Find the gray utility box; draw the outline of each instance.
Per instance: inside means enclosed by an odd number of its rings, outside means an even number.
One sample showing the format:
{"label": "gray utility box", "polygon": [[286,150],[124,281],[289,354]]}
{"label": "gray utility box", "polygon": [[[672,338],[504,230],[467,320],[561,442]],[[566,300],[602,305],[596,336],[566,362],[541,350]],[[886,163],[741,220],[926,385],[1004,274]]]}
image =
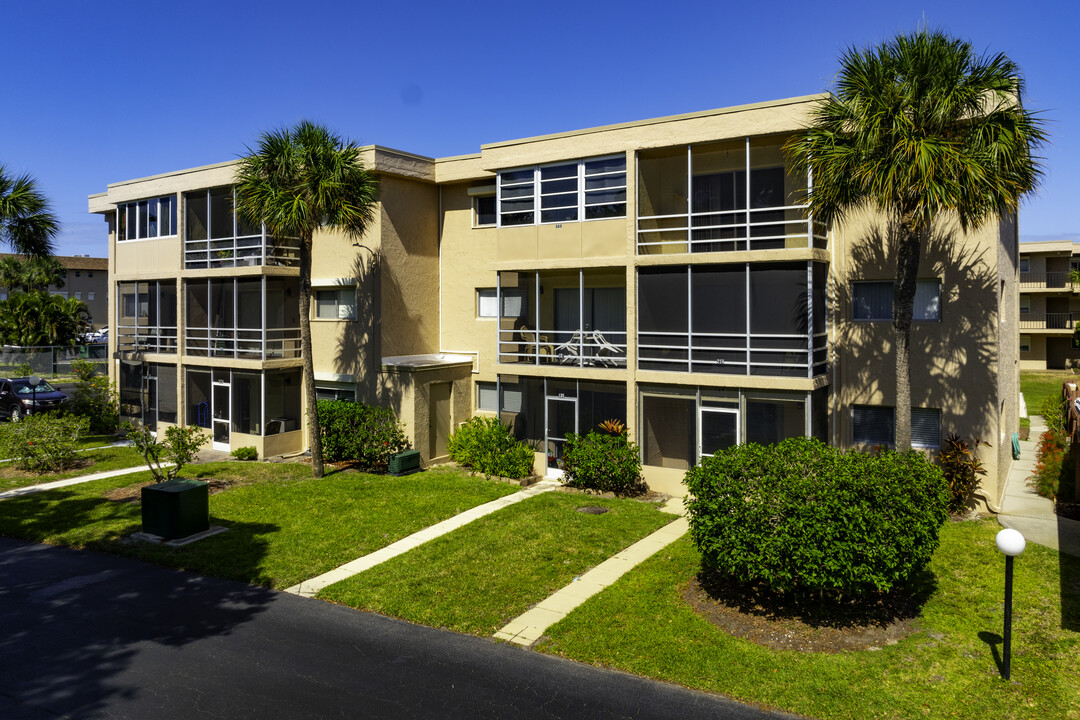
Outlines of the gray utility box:
{"label": "gray utility box", "polygon": [[175,479],[170,481],[146,486],[142,488],[141,496],[143,532],[161,537],[166,540],[183,538],[209,529],[208,494],[208,483],[201,481],[182,479]]}
{"label": "gray utility box", "polygon": [[402,476],[418,472],[420,471],[420,453],[416,450],[407,450],[395,454],[391,456],[388,464],[388,474],[392,476]]}

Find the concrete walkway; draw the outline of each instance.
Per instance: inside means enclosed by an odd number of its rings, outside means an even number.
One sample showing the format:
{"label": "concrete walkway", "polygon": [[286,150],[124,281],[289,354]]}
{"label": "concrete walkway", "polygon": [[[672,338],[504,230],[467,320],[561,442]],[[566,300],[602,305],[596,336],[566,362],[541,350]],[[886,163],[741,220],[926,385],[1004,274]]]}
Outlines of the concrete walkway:
{"label": "concrete walkway", "polygon": [[1080,557],[1080,522],[1055,515],[1053,502],[1036,494],[1028,485],[1027,479],[1033,475],[1036,462],[1037,439],[1046,429],[1042,416],[1031,415],[1030,441],[1020,441],[1021,458],[1014,462],[1008,478],[998,517],[999,523],[1004,527],[1019,530],[1027,541]]}
{"label": "concrete walkway", "polygon": [[[73,477],[61,480],[13,489],[0,494],[0,500],[27,495],[72,485],[139,472],[146,471],[147,467],[144,463],[130,467]],[[171,467],[172,463],[165,463],[161,467]]]}
{"label": "concrete walkway", "polygon": [[429,541],[501,509],[561,486],[558,480],[543,480],[526,489],[472,508],[441,522],[423,529],[379,550],[354,560],[328,572],[285,589],[286,592],[306,597],[313,597],[325,587],[365,571],[392,558],[411,550]]}
{"label": "concrete walkway", "polygon": [[[527,646],[536,642],[550,626],[561,620],[591,597],[611,585],[631,569],[685,534],[689,527],[687,518],[682,516],[610,558],[573,581],[510,622],[495,633],[494,637],[520,645]],[[662,510],[680,515],[684,513],[683,498],[672,498]]]}

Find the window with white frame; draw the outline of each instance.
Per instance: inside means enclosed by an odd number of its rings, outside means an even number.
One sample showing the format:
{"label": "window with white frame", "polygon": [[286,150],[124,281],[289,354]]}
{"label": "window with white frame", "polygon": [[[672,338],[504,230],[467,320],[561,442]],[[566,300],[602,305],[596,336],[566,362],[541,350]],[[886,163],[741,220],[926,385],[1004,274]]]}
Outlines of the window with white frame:
{"label": "window with white frame", "polygon": [[346,320],[352,320],[356,318],[356,291],[354,286],[348,287],[316,290],[316,318],[321,319]]}
{"label": "window with white frame", "polygon": [[493,193],[492,195],[476,196],[473,197],[473,223],[475,227],[493,226],[497,224],[497,206],[496,197]]}
{"label": "window with white frame", "polygon": [[[892,320],[893,290],[894,285],[892,281],[857,281],[852,283],[852,319],[857,320]],[[939,279],[918,279],[914,301],[913,321],[937,322],[941,320],[941,285]]]}
{"label": "window with white frame", "polygon": [[[895,441],[895,408],[886,406],[853,405],[852,410],[852,437],[854,443],[865,445],[893,445]],[[911,425],[912,446],[920,448],[940,448],[941,430],[941,410],[932,408],[912,408]]]}
{"label": "window with white frame", "polygon": [[120,204],[117,207],[117,239],[121,241],[173,236],[177,234],[177,207],[176,196],[169,195],[161,197]]}
{"label": "window with white frame", "polygon": [[498,176],[498,225],[505,226],[557,223],[626,216],[626,167],[625,156],[613,156],[501,171]]}
{"label": "window with white frame", "polygon": [[476,406],[477,410],[496,412],[498,411],[498,384],[495,382],[476,382]]}
{"label": "window with white frame", "polygon": [[95,299],[95,291],[88,291],[87,296],[87,300],[90,301],[94,301]]}
{"label": "window with white frame", "polygon": [[1031,335],[1020,335],[1019,340],[1019,348],[1020,352],[1031,352]]}
{"label": "window with white frame", "polygon": [[496,288],[477,288],[477,317],[484,318],[495,318],[498,314],[498,309],[497,292]]}
{"label": "window with white frame", "polygon": [[317,400],[332,400],[356,402],[356,384],[348,383],[316,382],[315,387]]}

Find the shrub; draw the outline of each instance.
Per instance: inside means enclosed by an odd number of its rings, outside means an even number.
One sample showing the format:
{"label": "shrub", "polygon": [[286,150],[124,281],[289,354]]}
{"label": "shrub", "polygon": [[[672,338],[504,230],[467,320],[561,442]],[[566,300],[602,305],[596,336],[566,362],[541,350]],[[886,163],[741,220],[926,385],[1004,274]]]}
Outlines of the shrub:
{"label": "shrub", "polygon": [[243,461],[252,461],[257,460],[258,456],[257,449],[253,446],[246,446],[244,447],[240,447],[232,451],[231,455],[238,460]]}
{"label": "shrub", "polygon": [[687,501],[692,538],[701,553],[704,568],[729,581],[793,596],[854,596],[874,592],[886,592],[909,581],[926,566],[938,544],[938,530],[946,519],[949,494],[941,469],[916,452],[842,452],[811,438],[799,437],[771,446],[741,445],[722,451],[686,473],[691,499]]}
{"label": "shrub", "polygon": [[1036,452],[1036,464],[1034,474],[1028,481],[1030,486],[1040,495],[1056,502],[1058,499],[1071,500],[1074,493],[1074,458],[1068,448],[1067,434],[1062,430],[1048,429],[1040,437]]}
{"label": "shrub", "polygon": [[354,461],[362,467],[373,470],[385,470],[392,455],[408,448],[409,444],[402,426],[391,410],[348,401],[334,400],[319,400],[317,406],[322,440],[324,460],[329,462]]}
{"label": "shrub", "polygon": [[641,475],[641,465],[638,448],[628,437],[625,426],[613,424],[609,421],[601,425],[603,432],[591,431],[585,436],[569,433],[566,439],[563,456],[564,482],[573,487],[613,492],[619,495],[636,495],[645,492],[647,487]]}
{"label": "shrub", "polygon": [[33,374],[33,370],[32,365],[28,362],[24,361],[17,364],[15,368],[15,375],[18,377],[27,377]]}
{"label": "shrub", "polygon": [[4,456],[13,458],[20,469],[37,473],[58,472],[74,467],[78,458],[76,450],[79,437],[86,432],[89,422],[86,418],[70,416],[59,416],[53,413],[31,414],[18,423],[8,423],[1,426],[0,439]]}
{"label": "shrub", "polygon": [[1041,406],[1040,412],[1044,419],[1048,430],[1065,433],[1067,425],[1067,402],[1062,396],[1060,392],[1055,392],[1045,397]]}
{"label": "shrub", "polygon": [[950,492],[949,512],[955,514],[967,509],[973,492],[978,484],[980,475],[987,475],[976,450],[980,446],[992,447],[990,444],[976,437],[970,446],[955,433],[948,436],[938,459]]}
{"label": "shrub", "polygon": [[[124,428],[127,432],[127,437],[143,456],[154,479],[158,483],[174,479],[178,476],[184,466],[192,461],[199,449],[210,440],[197,426],[178,427],[173,425],[164,430],[164,440],[158,440],[147,428],[135,428],[129,423],[125,423]],[[173,462],[171,466],[165,465]]]}
{"label": "shrub", "polygon": [[119,402],[115,384],[111,383],[106,375],[95,375],[96,364],[76,359],[71,365],[77,379],[74,391],[64,405],[64,412],[88,418],[90,432],[101,434],[116,432],[119,426]]}
{"label": "shrub", "polygon": [[530,447],[514,438],[510,427],[501,423],[497,418],[475,416],[459,427],[448,439],[448,452],[453,460],[486,475],[520,479],[532,475],[534,455]]}

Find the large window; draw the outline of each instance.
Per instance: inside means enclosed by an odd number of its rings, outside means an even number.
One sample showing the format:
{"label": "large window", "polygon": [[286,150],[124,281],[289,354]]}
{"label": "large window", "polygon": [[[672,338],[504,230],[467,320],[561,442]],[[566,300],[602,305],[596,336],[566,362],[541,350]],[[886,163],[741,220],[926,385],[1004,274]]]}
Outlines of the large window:
{"label": "large window", "polygon": [[[852,410],[852,438],[854,443],[864,445],[893,445],[895,441],[895,409],[891,407],[863,405],[853,405]],[[912,442],[913,447],[936,448],[940,447],[941,433],[941,410],[932,408],[912,408],[911,426]]]}
{"label": "large window", "polygon": [[117,283],[117,324],[116,333],[118,350],[163,353],[175,353],[177,349],[177,297],[175,281],[126,282]]}
{"label": "large window", "polygon": [[175,236],[177,232],[176,196],[170,195],[117,205],[117,237],[119,241]]}
{"label": "large window", "polygon": [[[894,285],[892,281],[857,281],[852,283],[852,316],[854,320],[892,320]],[[917,283],[914,305],[913,320],[935,322],[941,320],[941,285],[939,279],[920,279]]]}
{"label": "large window", "polygon": [[498,221],[501,226],[509,226],[568,222],[626,216],[626,167],[625,156],[613,156],[501,171],[498,177]]}
{"label": "large window", "polygon": [[639,369],[727,374],[808,377],[825,373],[827,358],[825,296],[827,266],[821,263],[796,263],[741,263],[737,264],[640,268],[638,279],[638,327]]}

